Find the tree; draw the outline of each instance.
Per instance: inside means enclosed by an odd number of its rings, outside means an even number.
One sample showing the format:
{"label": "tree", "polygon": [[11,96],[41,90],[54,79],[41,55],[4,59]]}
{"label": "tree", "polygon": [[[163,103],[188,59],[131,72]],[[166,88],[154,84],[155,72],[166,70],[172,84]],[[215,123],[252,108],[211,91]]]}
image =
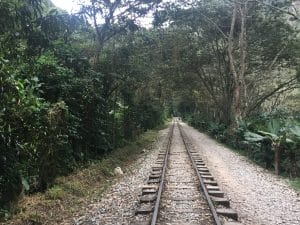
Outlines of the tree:
{"label": "tree", "polygon": [[[276,6],[258,1],[252,4],[248,1],[233,1],[233,7],[232,18],[228,40],[228,50],[229,66],[233,81],[233,94],[231,114],[232,128],[234,131],[239,125],[239,121],[258,107],[268,98],[275,94],[275,93],[297,87],[296,79],[295,75],[286,80],[282,80],[277,86],[257,97],[251,105],[248,99],[248,84],[246,84],[246,73],[251,73],[251,61],[247,60],[247,54],[251,55],[253,50],[258,48],[263,49],[262,54],[271,50],[267,43],[260,42],[262,46],[254,46],[253,39],[263,38],[260,34],[256,32],[257,30],[261,31],[261,27],[265,27],[264,23],[266,19],[273,23],[268,29],[271,30],[275,27],[281,27],[281,33],[275,38],[267,38],[268,42],[273,41],[280,45],[278,52],[272,53],[275,55],[272,59],[270,56],[260,58],[270,64],[264,72],[270,76],[274,69],[275,64],[280,63],[280,59],[282,60],[289,55],[282,56],[290,45],[290,42],[295,40],[295,31],[287,23],[285,15],[282,15],[282,12],[289,12],[281,9]],[[254,24],[256,29],[251,31],[251,27],[247,23],[247,17],[249,12],[248,8],[251,8],[251,14],[257,15],[259,19],[262,13],[263,12],[256,7],[261,7],[266,11],[264,19]],[[234,35],[237,24],[241,25],[238,31],[239,37],[237,46],[238,52],[238,56],[235,60],[233,51],[234,45]],[[290,7],[289,3],[286,2],[281,4],[286,7]],[[249,36],[247,36],[247,26],[250,28]],[[252,31],[256,31],[255,35],[251,35]],[[272,14],[270,16],[269,11],[271,7]],[[255,47],[252,49],[248,50],[247,47]],[[274,14],[278,17],[274,19]],[[292,16],[298,18],[293,13]],[[283,40],[287,38],[287,42]],[[257,50],[255,52],[257,55]]]}
{"label": "tree", "polygon": [[[179,55],[182,70],[180,74],[195,74],[200,82],[195,82],[194,89],[201,92],[210,103],[211,111],[220,111],[219,119],[228,125],[233,133],[239,126],[240,121],[260,109],[264,103],[275,95],[284,93],[299,87],[297,80],[296,69],[298,65],[295,58],[300,57],[293,51],[300,42],[296,36],[297,32],[289,22],[285,13],[269,5],[254,1],[235,1],[228,3],[223,3],[219,1],[212,1],[208,2],[196,2],[185,8],[179,6],[170,5],[163,11],[159,12],[155,18],[159,21],[158,25],[166,24],[168,20],[171,27],[176,28],[177,36],[179,29],[186,33],[182,35],[188,40],[181,39],[185,44],[176,46]],[[189,46],[186,49],[180,46]],[[286,7],[288,3],[281,4]]]}
{"label": "tree", "polygon": [[138,18],[144,16],[154,7],[162,1],[160,0],[151,1],[143,0],[113,0],[115,1],[107,0],[91,0],[88,4],[84,3],[80,12],[87,20],[85,21],[92,21],[93,26],[95,27],[96,35],[97,47],[96,51],[99,53],[103,48],[105,43],[111,39],[118,34],[124,33],[128,30],[137,30],[138,28],[136,23]]}

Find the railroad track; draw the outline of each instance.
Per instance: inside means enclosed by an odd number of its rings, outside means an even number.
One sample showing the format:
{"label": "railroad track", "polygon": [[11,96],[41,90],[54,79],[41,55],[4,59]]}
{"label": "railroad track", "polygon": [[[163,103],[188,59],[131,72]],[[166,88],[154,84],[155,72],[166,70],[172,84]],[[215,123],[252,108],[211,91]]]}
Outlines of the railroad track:
{"label": "railroad track", "polygon": [[170,127],[167,138],[163,146],[163,149],[159,151],[158,157],[156,162],[152,169],[146,184],[142,188],[142,193],[133,223],[133,225],[169,225],[173,224],[180,225],[242,225],[238,222],[238,216],[236,212],[230,208],[230,203],[221,190],[198,153],[194,148],[185,132],[176,119]]}

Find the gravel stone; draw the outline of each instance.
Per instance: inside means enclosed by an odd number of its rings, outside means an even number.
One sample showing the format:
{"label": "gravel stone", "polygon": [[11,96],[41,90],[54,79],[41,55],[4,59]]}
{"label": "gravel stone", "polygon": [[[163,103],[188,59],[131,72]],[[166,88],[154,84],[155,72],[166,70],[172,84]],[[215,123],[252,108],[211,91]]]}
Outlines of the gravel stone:
{"label": "gravel stone", "polygon": [[220,144],[206,135],[183,123],[181,123],[190,140],[205,162],[212,174],[216,179],[221,188],[229,198],[233,209],[237,210],[241,222],[245,225],[277,225],[281,224],[290,225],[300,225],[300,195],[293,189],[289,185],[286,179],[273,175],[270,172],[251,162],[245,157],[238,154]]}
{"label": "gravel stone", "polygon": [[[230,200],[232,208],[237,211],[241,222],[245,225],[300,225],[300,194],[289,186],[287,179],[276,176],[251,162],[245,157],[238,154],[220,144],[206,135],[183,123],[181,123],[190,141],[207,165],[209,170],[214,177],[225,194]],[[152,167],[156,160],[159,150],[163,149],[168,129],[161,131],[160,136],[155,145],[153,151],[146,150],[136,162],[124,171],[124,177],[119,178],[118,182],[107,190],[98,202],[91,203],[87,208],[87,214],[78,218],[74,218],[74,225],[126,225],[133,221],[141,193],[141,188],[146,182]],[[169,171],[167,175],[166,190],[164,194],[168,195],[162,208],[160,217],[168,218],[170,220],[160,223],[165,225],[178,220],[178,214],[176,210],[180,212],[185,211],[187,216],[181,216],[181,221],[189,224],[194,223],[208,225],[205,216],[210,217],[210,212],[206,211],[206,207],[199,203],[199,197],[189,193],[194,187],[190,184],[194,182],[192,171],[187,173],[183,172],[189,170],[189,164],[185,161],[186,157],[182,153],[180,149],[181,144],[178,138],[174,138],[176,143],[170,157],[173,157],[173,163],[169,165]],[[203,210],[203,215],[199,217],[199,209]],[[141,216],[141,221],[148,219]],[[182,187],[177,190],[176,187]]]}
{"label": "gravel stone", "polygon": [[178,126],[174,126],[174,132],[169,155],[169,161],[165,179],[165,187],[162,196],[161,205],[157,225],[164,225],[181,224],[188,225],[192,224],[207,225],[214,224],[209,208],[203,194],[199,190],[199,181],[188,154],[183,142]]}
{"label": "gravel stone", "polygon": [[117,183],[110,187],[101,197],[98,202],[90,204],[87,208],[87,214],[78,218],[74,218],[74,225],[124,225],[130,224],[131,220],[134,218],[136,210],[141,193],[142,187],[145,183],[157,156],[159,151],[162,147],[169,129],[165,129],[160,131],[158,139],[151,150],[145,150],[139,159],[125,170],[123,177],[119,179]]}

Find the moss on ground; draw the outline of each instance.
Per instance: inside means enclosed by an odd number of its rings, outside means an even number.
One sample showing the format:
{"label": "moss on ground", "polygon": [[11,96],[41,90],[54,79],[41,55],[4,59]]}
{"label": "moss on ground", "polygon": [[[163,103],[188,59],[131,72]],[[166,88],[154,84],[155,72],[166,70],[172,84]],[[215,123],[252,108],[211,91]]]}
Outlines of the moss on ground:
{"label": "moss on ground", "polygon": [[57,178],[54,185],[44,193],[39,193],[29,196],[24,197],[20,202],[19,207],[19,213],[9,220],[2,224],[20,225],[31,224],[72,224],[71,219],[82,214],[86,211],[86,206],[94,200],[99,198],[107,188],[117,181],[117,177],[114,176],[113,171],[115,167],[119,166],[122,168],[134,162],[142,152],[143,148],[149,148],[150,146],[158,136],[158,131],[166,127],[167,126],[162,126],[154,130],[150,130],[141,135],[136,142],[129,143],[125,147],[114,150],[100,160],[90,162],[89,165],[84,168],[79,168],[71,174],[67,176]]}

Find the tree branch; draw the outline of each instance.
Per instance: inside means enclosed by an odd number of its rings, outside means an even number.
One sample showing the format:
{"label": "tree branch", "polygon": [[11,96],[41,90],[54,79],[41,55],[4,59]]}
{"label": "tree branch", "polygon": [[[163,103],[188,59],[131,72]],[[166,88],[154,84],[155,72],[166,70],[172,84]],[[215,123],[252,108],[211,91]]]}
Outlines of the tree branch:
{"label": "tree branch", "polygon": [[216,29],[220,32],[225,39],[228,39],[228,37],[216,23],[211,19],[205,15],[201,13],[199,14],[201,15],[209,22],[214,25]]}
{"label": "tree branch", "polygon": [[200,79],[203,83],[205,88],[212,98],[212,99],[217,106],[219,106],[220,105],[214,93],[213,94],[213,89],[212,85],[209,84],[203,75],[205,76],[205,71],[200,66],[200,71],[197,70],[196,73]]}
{"label": "tree branch", "polygon": [[278,11],[280,11],[286,14],[290,15],[294,17],[294,19],[299,20],[299,19],[298,15],[295,14],[288,11],[282,9],[271,4],[267,3],[257,0],[252,0],[253,2],[257,2],[262,4],[266,6],[268,6]]}
{"label": "tree branch", "polygon": [[[280,91],[281,92],[283,88],[286,88],[286,86],[291,84],[298,79],[295,77],[291,79],[290,80],[279,85],[274,89],[268,93],[267,93],[259,98],[252,106],[248,108],[246,115],[248,115],[257,108],[266,100],[273,95],[279,92]],[[291,89],[289,88],[284,91]],[[294,88],[296,88],[295,86]]]}

